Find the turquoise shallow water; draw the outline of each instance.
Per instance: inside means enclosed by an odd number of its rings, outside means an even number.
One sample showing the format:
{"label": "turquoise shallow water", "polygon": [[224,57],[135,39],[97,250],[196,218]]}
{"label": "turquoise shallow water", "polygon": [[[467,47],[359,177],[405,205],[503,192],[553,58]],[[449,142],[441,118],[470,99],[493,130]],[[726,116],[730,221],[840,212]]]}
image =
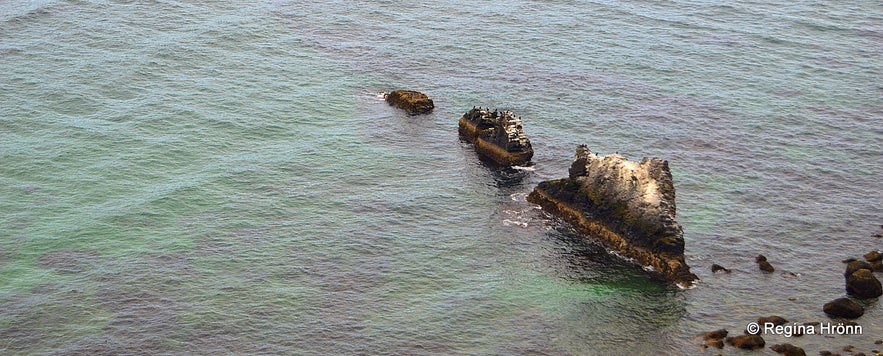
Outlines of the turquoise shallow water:
{"label": "turquoise shallow water", "polygon": [[[19,1],[0,5],[0,351],[15,354],[237,353],[244,354],[717,354],[699,349],[698,334],[723,327],[737,333],[756,317],[777,314],[794,321],[826,321],[820,305],[844,294],[841,261],[883,246],[872,234],[880,233],[883,153],[883,7],[872,2],[767,3],[551,1],[403,3],[395,2],[231,2]],[[526,202],[525,195],[541,180],[565,176],[575,146],[584,143],[596,152],[667,158],[673,170],[688,262],[703,281],[690,291],[659,285],[640,269],[611,256]],[[531,169],[506,172],[484,165],[456,133],[456,118],[475,105],[513,110],[522,117],[536,152]],[[792,339],[768,335],[767,343],[790,342],[815,352],[851,344],[868,353],[883,333],[879,302],[869,301],[862,335]],[[410,117],[386,105],[379,94],[397,88],[419,89],[434,98],[437,107],[431,115]],[[763,276],[752,261],[759,252],[768,256],[778,273]],[[730,275],[711,275],[712,262],[734,269]]]}

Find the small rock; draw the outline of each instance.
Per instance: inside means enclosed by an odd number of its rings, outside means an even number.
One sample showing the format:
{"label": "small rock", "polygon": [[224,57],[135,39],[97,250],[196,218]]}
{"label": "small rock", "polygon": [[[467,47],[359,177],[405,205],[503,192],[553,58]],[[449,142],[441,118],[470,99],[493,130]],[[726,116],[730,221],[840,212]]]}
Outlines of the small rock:
{"label": "small rock", "polygon": [[766,256],[759,254],[755,259],[757,263],[764,261],[768,261],[767,260]]}
{"label": "small rock", "polygon": [[[879,345],[883,344],[883,339],[879,340],[876,340],[874,343],[875,345]],[[883,227],[882,225],[881,227]]]}
{"label": "small rock", "polygon": [[875,262],[883,260],[883,254],[879,251],[872,251],[862,256],[869,262]]}
{"label": "small rock", "polygon": [[851,345],[844,346],[842,350],[848,352],[854,352],[855,347]]}
{"label": "small rock", "polygon": [[873,271],[876,272],[883,272],[883,261],[877,261],[870,264]]}
{"label": "small rock", "polygon": [[775,271],[775,269],[769,262],[765,261],[760,261],[758,263],[760,270],[764,271],[765,272],[771,273]]}
{"label": "small rock", "polygon": [[787,343],[785,344],[779,344],[771,346],[770,349],[778,353],[782,353],[787,356],[805,356],[806,354],[802,348]]}
{"label": "small rock", "polygon": [[862,269],[855,272],[848,277],[846,283],[846,290],[848,294],[853,295],[859,298],[864,299],[875,298],[883,295],[883,286],[879,280],[874,276],[870,270]]}
{"label": "small rock", "polygon": [[848,258],[846,259],[845,259],[840,262],[845,263],[847,264],[858,260],[855,258]]}
{"label": "small rock", "polygon": [[425,94],[416,91],[406,90],[396,90],[384,95],[384,99],[392,106],[395,106],[406,111],[411,115],[426,114],[432,111],[434,107],[433,101]]}
{"label": "small rock", "polygon": [[705,340],[714,339],[721,339],[725,338],[728,334],[728,331],[725,329],[721,329],[719,330],[708,332],[706,332],[704,336]]}
{"label": "small rock", "polygon": [[767,323],[771,323],[776,326],[781,325],[788,323],[788,320],[785,319],[779,316],[770,316],[768,317],[760,317],[757,322],[762,326],[766,324]]}
{"label": "small rock", "polygon": [[782,273],[782,277],[785,278],[792,279],[801,277],[800,276],[800,274],[792,272],[788,271],[790,272],[784,272]]}
{"label": "small rock", "polygon": [[839,298],[827,303],[823,307],[823,311],[827,314],[834,317],[850,318],[851,319],[858,318],[864,314],[864,307],[847,298]]}
{"label": "small rock", "polygon": [[833,356],[833,354],[829,351],[820,351],[820,356]]}
{"label": "small rock", "polygon": [[722,266],[717,264],[713,264],[711,267],[711,271],[714,273],[721,272],[728,273],[732,272],[730,270]]}
{"label": "small rock", "polygon": [[730,337],[726,338],[727,343],[737,348],[753,350],[763,348],[765,345],[765,340],[761,336],[757,335],[740,335],[742,336]]}
{"label": "small rock", "polygon": [[720,349],[723,349],[724,345],[724,341],[721,339],[708,339],[704,342],[703,346],[707,348],[711,348],[712,347]]}
{"label": "small rock", "polygon": [[858,270],[864,269],[871,270],[872,268],[870,264],[866,262],[862,261],[857,261],[849,262],[844,273],[844,277],[848,277]]}

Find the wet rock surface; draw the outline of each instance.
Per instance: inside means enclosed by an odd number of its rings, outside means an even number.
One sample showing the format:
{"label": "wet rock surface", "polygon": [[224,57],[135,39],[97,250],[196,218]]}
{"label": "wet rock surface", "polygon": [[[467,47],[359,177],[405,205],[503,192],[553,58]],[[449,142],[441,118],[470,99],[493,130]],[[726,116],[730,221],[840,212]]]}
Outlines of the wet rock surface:
{"label": "wet rock surface", "polygon": [[765,340],[761,336],[757,335],[743,335],[739,336],[731,337],[726,338],[726,342],[731,345],[738,348],[751,350],[760,349],[765,346]]}
{"label": "wet rock surface", "polygon": [[533,155],[533,151],[530,141],[524,133],[522,120],[510,111],[502,111],[477,108],[473,108],[462,116],[459,121],[459,131],[462,137],[474,145],[477,152],[482,156],[489,159],[502,166],[508,166],[523,165],[530,161]]}
{"label": "wet rock surface", "polygon": [[732,272],[728,269],[720,265],[716,264],[712,264],[711,269],[712,273],[716,273],[720,272],[724,273],[728,273]]}
{"label": "wet rock surface", "polygon": [[862,269],[871,270],[872,266],[869,263],[861,261],[854,260],[848,263],[846,269],[843,276],[847,278],[851,275],[857,271]]}
{"label": "wet rock surface", "polygon": [[646,266],[650,266],[667,279],[683,285],[690,285],[699,278],[690,271],[684,259],[684,242],[682,226],[676,222],[675,192],[668,162],[657,158],[650,159],[646,158],[639,162],[630,161],[616,154],[603,157],[596,155],[583,145],[578,147],[567,178],[541,182],[528,197],[528,201],[539,205],[546,211],[567,221],[583,232],[599,240],[613,250]]}
{"label": "wet rock surface", "polygon": [[770,349],[778,353],[783,354],[787,356],[804,356],[806,355],[805,351],[801,348],[788,343],[784,344],[779,344],[771,346]]}
{"label": "wet rock surface", "polygon": [[864,308],[848,298],[839,298],[827,303],[823,307],[823,311],[830,316],[853,319],[860,317],[864,314]]}
{"label": "wet rock surface", "polygon": [[758,318],[758,324],[762,325],[762,326],[766,324],[766,323],[770,323],[774,325],[783,325],[789,322],[788,321],[788,320],[782,317],[778,316],[771,316],[767,317],[762,317]]}
{"label": "wet rock surface", "polygon": [[402,109],[406,111],[411,115],[426,114],[432,111],[434,107],[433,101],[425,94],[416,91],[406,90],[396,90],[384,95],[384,99],[391,105]]}
{"label": "wet rock surface", "polygon": [[876,298],[883,295],[883,286],[881,283],[873,274],[870,269],[860,269],[847,277],[846,286],[847,293],[861,299],[865,299]]}
{"label": "wet rock surface", "polygon": [[756,258],[756,262],[758,265],[760,270],[769,273],[775,272],[775,268],[768,262],[766,257],[763,255],[758,255]]}

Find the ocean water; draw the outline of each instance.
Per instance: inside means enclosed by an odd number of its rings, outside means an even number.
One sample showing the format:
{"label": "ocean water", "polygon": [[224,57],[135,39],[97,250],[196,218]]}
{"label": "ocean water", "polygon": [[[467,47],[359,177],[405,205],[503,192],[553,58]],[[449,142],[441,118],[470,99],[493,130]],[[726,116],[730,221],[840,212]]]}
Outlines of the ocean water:
{"label": "ocean water", "polygon": [[[740,353],[734,349],[702,350],[699,334],[724,327],[736,335],[759,316],[780,315],[794,322],[829,321],[820,306],[845,294],[841,260],[882,248],[883,196],[883,5],[876,1],[758,2],[668,1],[453,1],[420,3],[341,1],[188,2],[161,1],[8,1],[0,3],[0,352],[7,354],[694,354]],[[685,231],[687,261],[702,280],[696,288],[684,290],[657,282],[642,269],[612,255],[524,200],[537,182],[565,176],[578,143],[604,154],[616,152],[636,160],[652,155],[669,160],[677,190],[678,218]],[[533,166],[506,171],[484,164],[457,135],[457,119],[474,105],[512,110],[521,116],[536,153]],[[786,337],[766,334],[767,344],[790,342],[814,353],[852,345],[864,352],[883,348],[883,312],[877,300],[867,301],[862,335]],[[421,90],[437,103],[433,114],[413,117],[384,103],[381,93],[396,89]],[[765,254],[778,271],[763,275],[753,262],[756,254]],[[734,270],[729,274],[711,274],[712,262]]]}

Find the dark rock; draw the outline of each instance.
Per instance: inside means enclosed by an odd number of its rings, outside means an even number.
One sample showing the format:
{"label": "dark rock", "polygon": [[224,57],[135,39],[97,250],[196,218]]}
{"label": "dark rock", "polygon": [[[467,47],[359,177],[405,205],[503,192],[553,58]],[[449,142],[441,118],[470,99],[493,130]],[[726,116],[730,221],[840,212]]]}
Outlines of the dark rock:
{"label": "dark rock", "polygon": [[834,356],[834,354],[832,352],[828,351],[820,351],[819,355],[822,356]]}
{"label": "dark rock", "polygon": [[731,345],[738,348],[745,349],[753,350],[763,348],[765,345],[765,340],[761,336],[757,335],[740,335],[742,336],[730,337],[726,337],[726,342]]}
{"label": "dark rock", "polygon": [[426,95],[417,91],[405,90],[396,90],[392,92],[384,95],[384,99],[391,105],[402,109],[406,111],[411,115],[424,114],[431,112],[434,107],[433,101]]}
{"label": "dark rock", "polygon": [[757,322],[762,326],[766,324],[767,323],[771,323],[776,326],[781,325],[788,323],[788,320],[785,319],[779,316],[770,316],[768,317],[760,317]]}
{"label": "dark rock", "polygon": [[725,338],[728,334],[728,331],[725,329],[719,329],[719,330],[708,332],[707,331],[704,335],[705,340],[714,339],[721,339]]}
{"label": "dark rock", "polygon": [[732,272],[730,270],[722,266],[717,264],[713,264],[711,267],[711,271],[714,273],[721,272],[728,273]]}
{"label": "dark rock", "polygon": [[861,299],[875,298],[883,295],[883,286],[879,280],[874,276],[870,270],[866,269],[861,269],[848,276],[846,283],[846,289],[847,293]]}
{"label": "dark rock", "polygon": [[541,182],[528,197],[528,201],[540,205],[544,210],[569,222],[586,235],[595,237],[607,247],[646,266],[650,266],[667,279],[683,285],[691,285],[698,277],[690,272],[684,258],[684,246],[683,229],[676,221],[675,191],[671,174],[667,161],[656,158],[634,162],[616,154],[603,157],[595,155],[585,146],[578,146],[568,178]]}
{"label": "dark rock", "polygon": [[876,272],[883,272],[883,261],[877,261],[870,264],[873,271]]}
{"label": "dark rock", "polygon": [[806,354],[802,348],[787,343],[785,344],[779,344],[771,346],[770,349],[778,353],[781,353],[787,356],[805,356]]}
{"label": "dark rock", "polygon": [[853,345],[848,345],[842,348],[844,349],[841,350],[848,352],[854,352],[855,348]]}
{"label": "dark rock", "polygon": [[712,347],[716,348],[721,349],[724,347],[724,341],[721,339],[706,339],[704,342],[703,346],[707,348],[711,348]]}
{"label": "dark rock", "polygon": [[522,125],[522,121],[510,111],[494,111],[478,108],[473,108],[462,116],[459,121],[459,132],[468,142],[473,143],[477,152],[481,155],[503,166],[522,165],[530,161],[533,155],[533,150],[529,139],[525,136]]}
{"label": "dark rock", "polygon": [[[879,345],[883,344],[883,339],[879,340],[876,340],[874,343],[875,345]],[[882,225],[881,227],[883,227]]]}
{"label": "dark rock", "polygon": [[883,260],[883,254],[879,251],[872,251],[862,256],[869,262],[877,262]]}
{"label": "dark rock", "polygon": [[756,255],[755,261],[758,263],[767,261],[767,257],[761,254],[760,253],[757,257]]}
{"label": "dark rock", "polygon": [[873,270],[870,264],[866,262],[862,261],[856,261],[858,260],[852,262],[848,262],[846,270],[844,273],[844,277],[848,277],[847,278],[855,272],[862,269]]}
{"label": "dark rock", "polygon": [[848,258],[846,259],[845,259],[840,262],[845,263],[847,264],[858,260],[855,258]]}
{"label": "dark rock", "polygon": [[839,298],[827,303],[823,307],[823,311],[830,316],[837,317],[854,319],[860,317],[864,314],[864,307],[847,298]]}
{"label": "dark rock", "polygon": [[[772,273],[776,271],[776,268],[768,262],[767,262],[766,258],[762,255],[758,255],[756,260],[757,262],[757,266],[760,267],[760,270],[768,273]],[[763,259],[760,258],[763,257]]]}

